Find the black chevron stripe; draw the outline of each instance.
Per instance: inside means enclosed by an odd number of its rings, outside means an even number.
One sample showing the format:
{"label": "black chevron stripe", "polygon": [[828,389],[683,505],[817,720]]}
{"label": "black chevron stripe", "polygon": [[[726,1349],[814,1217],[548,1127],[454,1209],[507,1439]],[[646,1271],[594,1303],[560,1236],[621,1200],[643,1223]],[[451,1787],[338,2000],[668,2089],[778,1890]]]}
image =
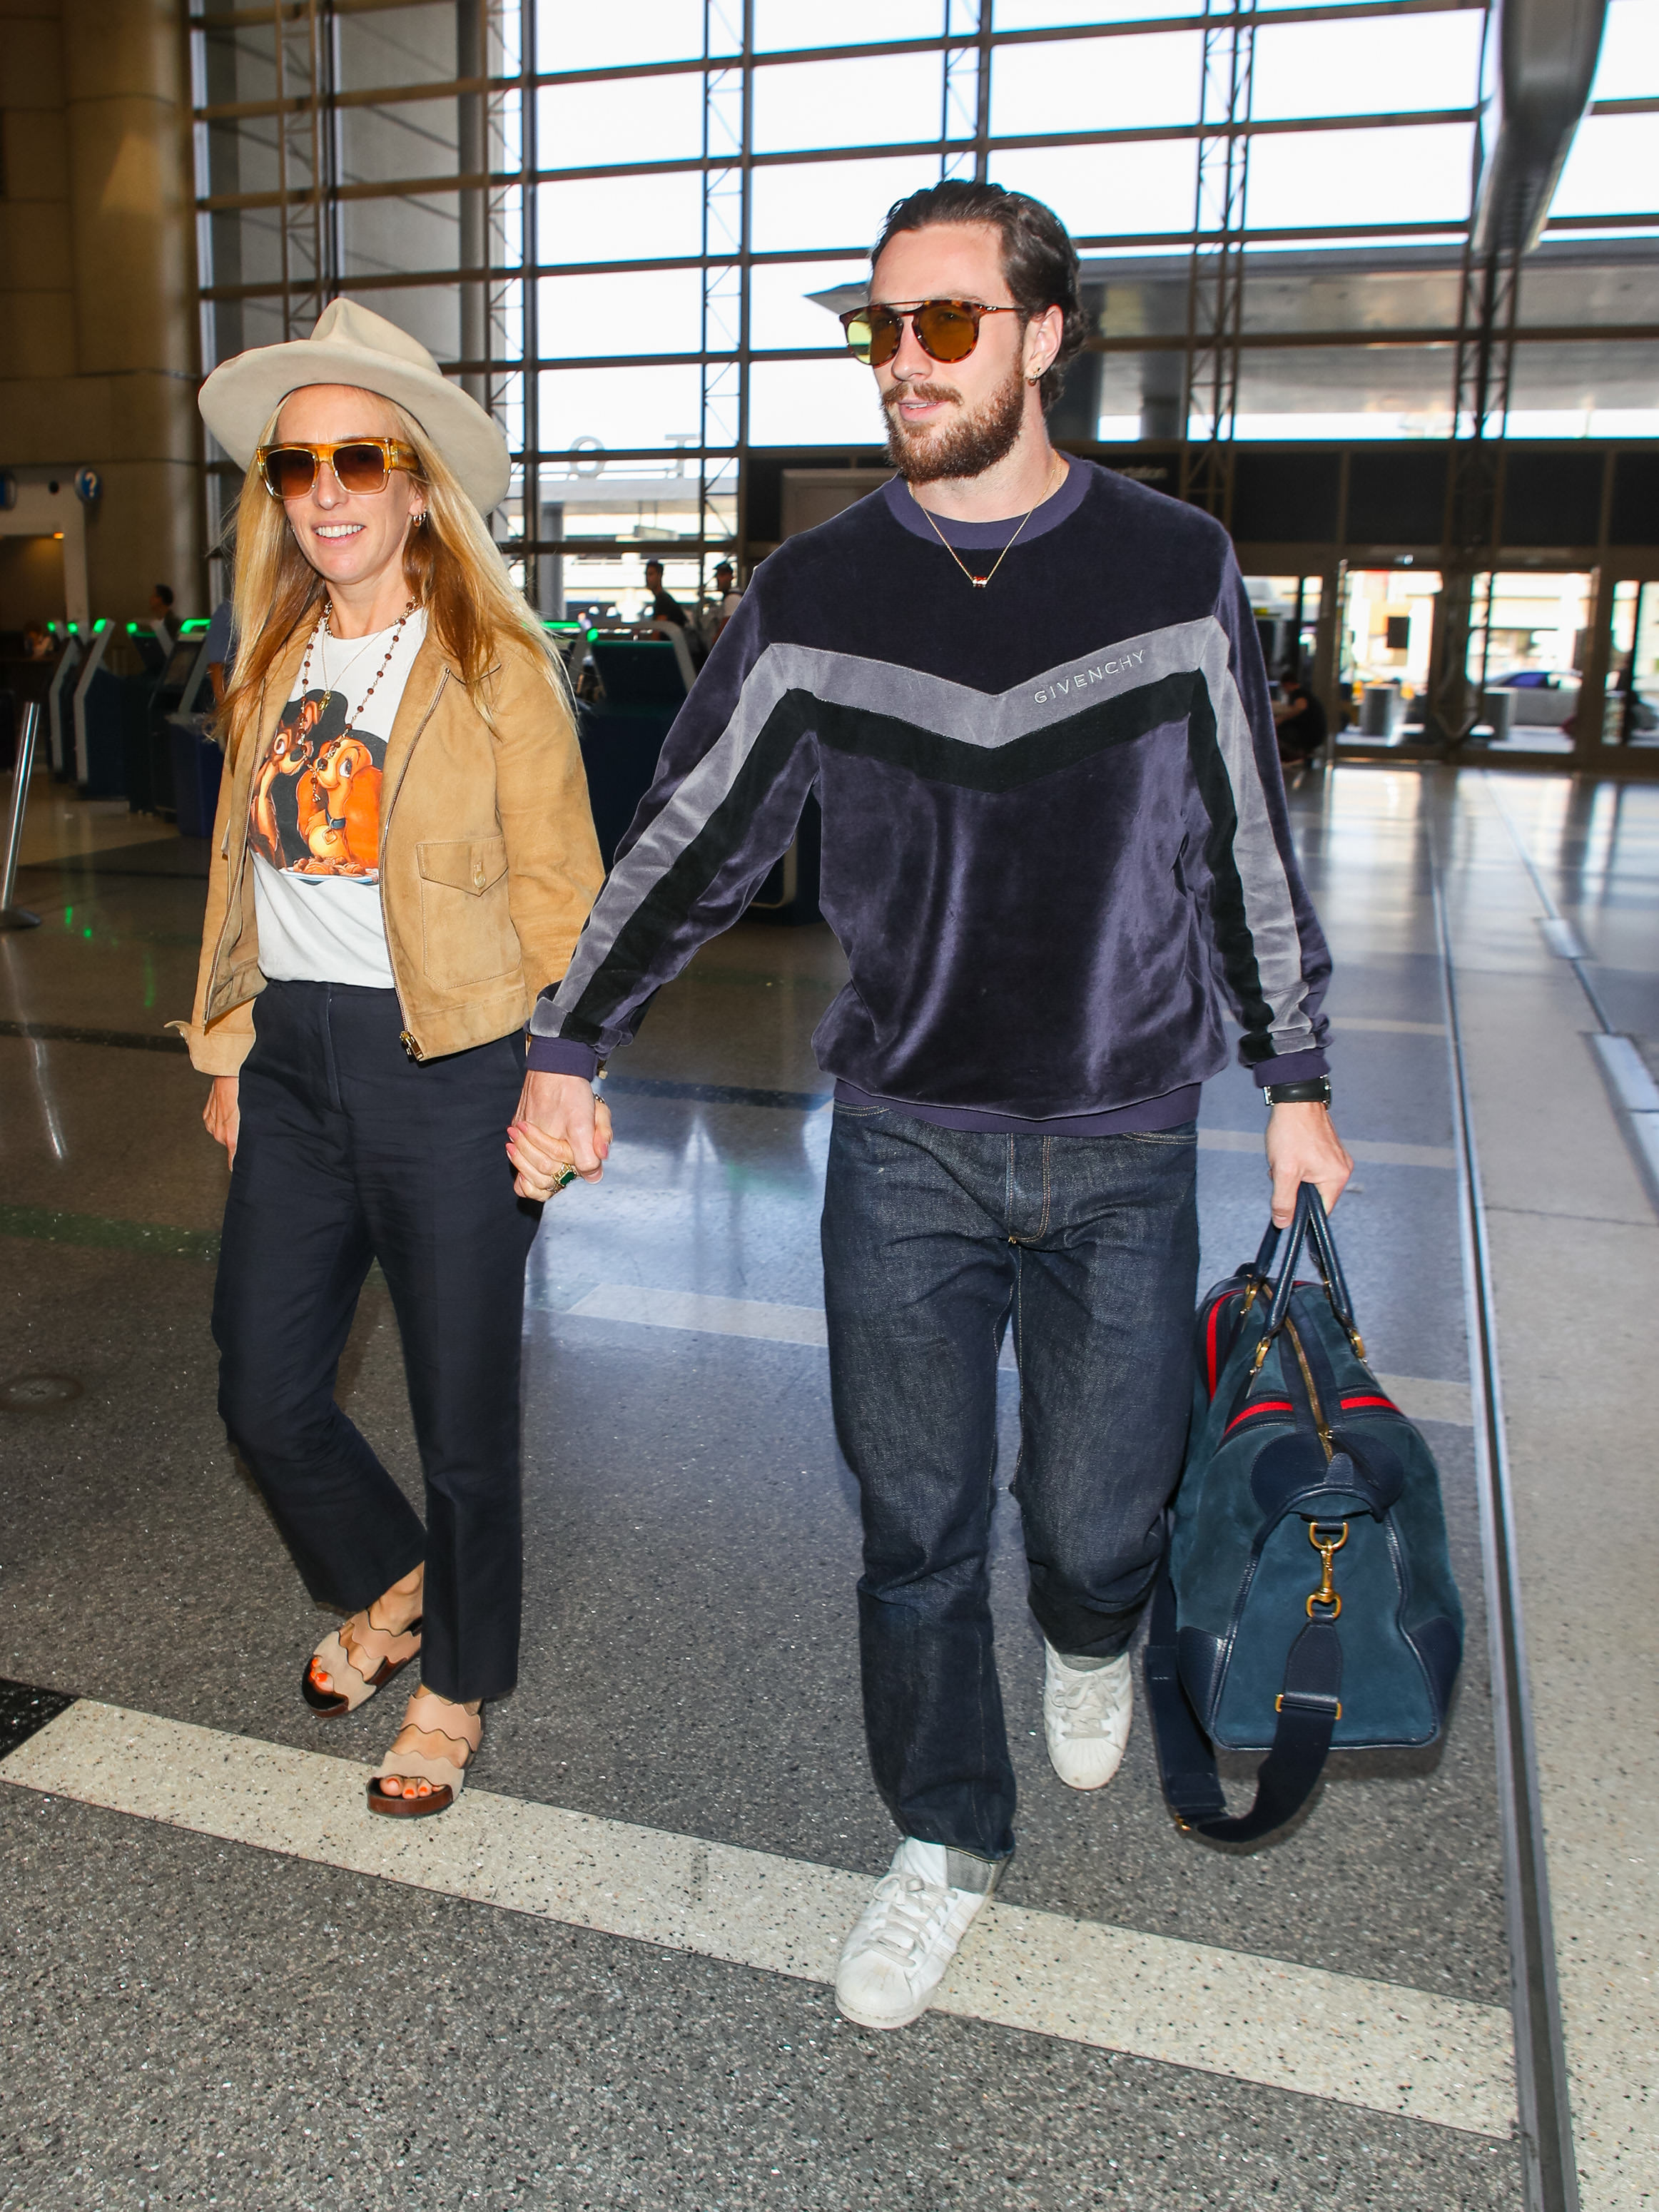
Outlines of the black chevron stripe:
{"label": "black chevron stripe", "polygon": [[809,705],[821,748],[903,768],[926,780],[993,794],[1017,789],[1139,738],[1158,726],[1188,721],[1195,695],[1206,693],[1201,674],[1189,670],[1165,676],[1135,690],[1091,703],[1055,722],[995,748],[974,744],[897,718],[815,699]]}

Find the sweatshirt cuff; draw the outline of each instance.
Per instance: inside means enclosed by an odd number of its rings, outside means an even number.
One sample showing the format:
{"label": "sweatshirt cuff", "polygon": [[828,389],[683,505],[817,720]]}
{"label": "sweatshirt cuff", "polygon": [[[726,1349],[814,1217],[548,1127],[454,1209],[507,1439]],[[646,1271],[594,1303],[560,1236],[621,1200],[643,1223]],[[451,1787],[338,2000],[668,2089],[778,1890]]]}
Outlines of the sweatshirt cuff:
{"label": "sweatshirt cuff", "polygon": [[572,1040],[539,1036],[532,1032],[529,1039],[526,1064],[529,1072],[556,1073],[580,1077],[592,1082],[599,1072],[600,1056],[593,1047]]}
{"label": "sweatshirt cuff", "polygon": [[1318,1048],[1275,1057],[1254,1064],[1251,1071],[1257,1086],[1301,1082],[1328,1075],[1330,1071],[1327,1054]]}

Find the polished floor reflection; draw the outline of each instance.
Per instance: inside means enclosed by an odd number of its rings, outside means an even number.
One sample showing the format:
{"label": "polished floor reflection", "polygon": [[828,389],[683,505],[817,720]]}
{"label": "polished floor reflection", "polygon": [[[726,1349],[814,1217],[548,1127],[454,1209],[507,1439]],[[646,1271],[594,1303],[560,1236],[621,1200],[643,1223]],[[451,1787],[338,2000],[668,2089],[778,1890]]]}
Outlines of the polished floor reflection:
{"label": "polished floor reflection", "polygon": [[[319,1624],[216,1425],[207,1314],[224,1171],[198,1125],[202,1087],[160,1025],[188,1006],[202,895],[195,853],[41,788],[21,892],[43,927],[0,938],[0,1442],[7,1472],[0,1674],[79,1698],[0,1765],[12,1902],[10,2127],[0,2167],[28,2205],[397,2203],[550,2205],[1513,2205],[1522,2199],[1507,2037],[1510,1976],[1438,897],[1453,951],[1492,1255],[1583,2202],[1636,2206],[1656,2184],[1638,2052],[1659,2021],[1629,1930],[1659,1924],[1643,1828],[1659,1810],[1648,1605],[1656,1560],[1638,1382],[1659,1260],[1640,1103],[1611,1085],[1595,1037],[1616,1032],[1659,1071],[1659,793],[1551,779],[1344,768],[1295,794],[1297,841],[1335,952],[1338,1115],[1360,1165],[1337,1223],[1372,1358],[1424,1424],[1441,1463],[1471,1636],[1455,1723],[1437,1759],[1340,1760],[1310,1820],[1257,1856],[1200,1850],[1163,1810],[1143,1717],[1119,1781],[1097,1802],[1064,1790],[1042,1754],[1039,1643],[1024,1610],[1017,1508],[1000,1497],[994,1601],[1023,1803],[1020,1849],[959,2008],[884,2040],[838,2023],[818,1966],[823,1930],[892,1848],[863,1759],[853,1634],[857,1512],[830,1421],[816,1228],[830,1112],[810,1034],[845,971],[829,932],[740,925],[663,994],[611,1084],[619,1142],[605,1180],[551,1206],[532,1259],[526,1371],[529,1578],[524,1678],[494,1711],[461,1843],[394,1851],[329,1793],[383,1747],[378,1710],[325,1734],[294,1692]],[[1237,1073],[1206,1090],[1200,1179],[1206,1277],[1255,1247],[1266,1203],[1257,1097]],[[368,1290],[341,1386],[402,1480],[417,1474],[386,1297]],[[1019,1378],[1003,1373],[1006,1480]]]}

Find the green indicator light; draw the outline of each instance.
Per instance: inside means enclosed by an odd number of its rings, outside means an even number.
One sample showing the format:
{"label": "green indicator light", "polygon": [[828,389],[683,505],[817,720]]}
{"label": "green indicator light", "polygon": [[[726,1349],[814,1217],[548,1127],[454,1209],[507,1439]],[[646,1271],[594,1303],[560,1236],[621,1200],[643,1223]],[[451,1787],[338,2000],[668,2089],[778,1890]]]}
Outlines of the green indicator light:
{"label": "green indicator light", "polygon": [[71,927],[73,923],[74,909],[72,906],[67,906],[64,911],[64,921],[66,928]]}
{"label": "green indicator light", "polygon": [[210,627],[209,619],[203,617],[187,618],[179,625],[179,635],[183,637],[193,637],[204,635]]}

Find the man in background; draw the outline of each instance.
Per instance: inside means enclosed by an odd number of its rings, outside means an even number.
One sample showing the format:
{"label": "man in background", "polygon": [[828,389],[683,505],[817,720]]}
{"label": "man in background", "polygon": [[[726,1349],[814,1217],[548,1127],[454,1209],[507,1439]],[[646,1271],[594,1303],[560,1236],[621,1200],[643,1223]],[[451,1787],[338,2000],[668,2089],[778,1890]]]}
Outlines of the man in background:
{"label": "man in background", "polygon": [[664,568],[661,562],[653,561],[647,563],[645,574],[646,586],[651,603],[642,620],[648,623],[670,623],[680,629],[689,629],[689,617],[684,605],[665,590]]}
{"label": "man in background", "polygon": [[1322,704],[1302,682],[1299,675],[1291,674],[1281,679],[1279,700],[1274,702],[1273,710],[1279,759],[1288,778],[1299,781],[1327,742],[1329,726]]}
{"label": "man in background", "polygon": [[168,646],[177,641],[179,626],[173,612],[175,596],[172,587],[163,583],[159,583],[153,586],[149,602],[149,617],[153,626],[164,632]]}
{"label": "man in background", "polygon": [[717,565],[714,574],[715,592],[708,627],[708,643],[711,648],[737,611],[741,603],[741,595],[734,589],[734,570],[732,562],[723,561]]}

